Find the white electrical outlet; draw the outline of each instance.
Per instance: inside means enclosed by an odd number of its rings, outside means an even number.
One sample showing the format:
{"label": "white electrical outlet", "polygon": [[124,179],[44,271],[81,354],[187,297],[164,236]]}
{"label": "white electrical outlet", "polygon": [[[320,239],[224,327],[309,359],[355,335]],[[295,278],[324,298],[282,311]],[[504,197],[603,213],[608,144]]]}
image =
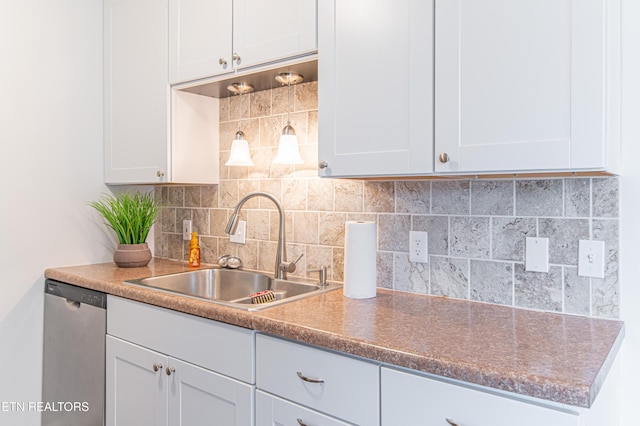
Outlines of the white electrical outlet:
{"label": "white electrical outlet", "polygon": [[246,221],[238,221],[236,228],[235,233],[234,233],[230,235],[230,242],[234,243],[245,244],[246,232]]}
{"label": "white electrical outlet", "polygon": [[549,273],[548,238],[540,238],[526,237],[525,258],[525,270],[528,271]]}
{"label": "white electrical outlet", "polygon": [[190,220],[183,220],[182,231],[183,229],[183,240],[190,240],[191,236],[192,228],[192,221]]}
{"label": "white electrical outlet", "polygon": [[604,278],[604,268],[605,244],[603,241],[579,240],[578,276],[600,278]]}
{"label": "white electrical outlet", "polygon": [[424,263],[428,263],[428,236],[427,232],[419,231],[410,231],[410,261],[413,262]]}

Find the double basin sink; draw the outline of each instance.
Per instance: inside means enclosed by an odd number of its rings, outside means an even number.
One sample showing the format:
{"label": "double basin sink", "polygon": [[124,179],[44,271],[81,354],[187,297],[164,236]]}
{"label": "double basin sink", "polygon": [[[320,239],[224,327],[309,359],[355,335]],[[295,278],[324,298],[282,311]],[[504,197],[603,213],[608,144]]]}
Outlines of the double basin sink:
{"label": "double basin sink", "polygon": [[[255,311],[308,297],[342,287],[335,284],[320,285],[309,280],[296,279],[295,281],[279,279],[256,272],[241,270],[211,268],[124,281],[125,283],[187,296],[220,304],[250,311]],[[267,291],[272,292],[274,300],[266,303],[256,303],[266,298],[251,297],[257,293]]]}

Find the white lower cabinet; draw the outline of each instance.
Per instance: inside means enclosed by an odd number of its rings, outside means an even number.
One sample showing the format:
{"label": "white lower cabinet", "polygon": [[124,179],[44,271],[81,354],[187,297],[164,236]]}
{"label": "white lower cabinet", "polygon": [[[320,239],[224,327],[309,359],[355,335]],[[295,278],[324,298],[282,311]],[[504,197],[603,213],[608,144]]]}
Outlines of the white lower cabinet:
{"label": "white lower cabinet", "polygon": [[106,368],[106,426],[156,426],[167,425],[194,426],[199,425],[254,426],[254,397],[255,331],[241,328],[109,295],[107,319]]}
{"label": "white lower cabinet", "polygon": [[211,425],[214,418],[217,425],[252,425],[253,387],[213,372],[111,336],[107,336],[107,370],[106,387],[107,425],[134,425],[138,426],[181,425]]}
{"label": "white lower cabinet", "polygon": [[351,424],[342,421],[274,396],[258,390],[256,393],[256,426],[346,426]]}
{"label": "white lower cabinet", "polygon": [[[379,424],[379,364],[264,335],[258,334],[256,338],[256,387],[267,394],[258,397],[257,425],[305,425],[309,426],[350,424],[374,426]],[[263,400],[268,396],[275,396],[275,399]]]}
{"label": "white lower cabinet", "polygon": [[381,426],[415,425],[504,426],[518,425],[523,426],[577,426],[583,424],[578,412],[540,405],[530,402],[503,396],[441,381],[418,375],[383,367],[381,371]]}

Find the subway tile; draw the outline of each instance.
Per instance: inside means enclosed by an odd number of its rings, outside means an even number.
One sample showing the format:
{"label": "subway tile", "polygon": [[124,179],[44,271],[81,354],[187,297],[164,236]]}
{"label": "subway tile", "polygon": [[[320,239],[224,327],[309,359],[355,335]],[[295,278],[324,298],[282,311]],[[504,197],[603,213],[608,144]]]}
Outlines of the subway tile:
{"label": "subway tile", "polygon": [[512,217],[508,218],[504,217],[492,217],[492,259],[507,260],[524,262],[526,237],[536,237],[536,220],[532,218]]}
{"label": "subway tile", "polygon": [[620,313],[619,258],[619,221],[616,219],[593,219],[592,227],[594,240],[605,242],[605,270],[604,279],[592,278],[592,315],[597,317],[618,318]]}
{"label": "subway tile", "polygon": [[312,211],[333,211],[333,181],[330,179],[313,179],[308,181],[308,208]]}
{"label": "subway tile", "polygon": [[516,216],[544,216],[557,217],[562,216],[563,208],[563,181],[560,179],[550,179],[546,180],[524,180],[516,181]]}
{"label": "subway tile", "polygon": [[293,212],[293,241],[297,243],[318,244],[318,213],[312,212]]}
{"label": "subway tile", "polygon": [[411,223],[411,217],[408,215],[400,215],[382,214],[378,216],[378,233],[377,237],[378,241],[378,249],[384,251],[395,251],[408,253],[409,249],[409,234]]}
{"label": "subway tile", "polygon": [[469,215],[470,186],[469,181],[433,181],[431,188],[431,213],[436,214]]}
{"label": "subway tile", "polygon": [[589,239],[589,223],[588,219],[569,219],[541,218],[538,220],[539,230],[539,237],[549,238],[549,262],[552,264],[560,264],[577,266],[578,256],[578,240],[583,239]]}
{"label": "subway tile", "polygon": [[558,266],[551,266],[548,273],[533,272],[525,271],[523,264],[515,264],[515,305],[519,307],[558,312],[562,312],[562,268]]}
{"label": "subway tile", "polygon": [[429,269],[428,264],[416,263],[410,262],[408,253],[394,253],[393,257],[394,261],[393,267],[394,271],[394,276],[393,289],[401,291],[407,291],[422,294],[428,294],[429,288]]}
{"label": "subway tile", "polygon": [[589,217],[590,213],[591,195],[591,190],[590,179],[583,178],[564,179],[564,190],[565,194],[564,205],[565,217]]}
{"label": "subway tile", "polygon": [[394,269],[394,255],[392,252],[388,252],[376,251],[376,286],[382,288],[393,289]]}
{"label": "subway tile", "polygon": [[363,211],[363,190],[364,192],[363,182],[359,181],[343,180],[334,180],[334,201],[335,205],[334,210],[341,212],[359,212]]}
{"label": "subway tile", "polygon": [[426,231],[428,234],[428,253],[436,255],[449,255],[449,218],[446,216],[438,216],[412,215],[412,221],[411,230],[416,231]]}
{"label": "subway tile", "polygon": [[166,205],[176,207],[184,207],[184,186],[169,186],[168,189],[168,200]]}
{"label": "subway tile", "polygon": [[395,194],[393,182],[364,182],[364,211],[371,212],[394,212],[394,202]]}
{"label": "subway tile", "polygon": [[469,259],[464,259],[435,256],[430,256],[430,282],[431,294],[436,295],[459,298],[462,299],[468,299],[469,283]]}
{"label": "subway tile", "polygon": [[210,223],[209,210],[197,208],[192,210],[192,230],[200,235],[210,235]]}
{"label": "subway tile", "polygon": [[201,186],[185,186],[185,207],[201,207]]}
{"label": "subway tile", "polygon": [[450,255],[458,257],[481,258],[490,258],[490,219],[486,217],[476,217],[454,216],[450,218]]}
{"label": "subway tile", "polygon": [[578,271],[577,267],[564,267],[564,312],[571,314],[584,315],[590,315],[590,295],[591,291],[589,278],[578,276]]}
{"label": "subway tile", "polygon": [[474,300],[509,306],[512,305],[513,295],[513,264],[508,262],[500,262],[476,260],[470,260],[470,299]]}
{"label": "subway tile", "polygon": [[329,246],[335,246],[344,247],[346,214],[343,213],[319,213],[319,244]]}
{"label": "subway tile", "polygon": [[607,178],[595,178],[592,180],[593,202],[593,217],[612,218],[619,216],[619,190],[618,179],[613,177]]}
{"label": "subway tile", "polygon": [[430,191],[431,185],[430,181],[396,181],[395,186],[396,201],[395,212],[400,213],[427,214],[430,212]]}
{"label": "subway tile", "polygon": [[471,215],[484,215],[511,216],[514,212],[514,182],[510,180],[471,180],[470,185],[471,209]]}

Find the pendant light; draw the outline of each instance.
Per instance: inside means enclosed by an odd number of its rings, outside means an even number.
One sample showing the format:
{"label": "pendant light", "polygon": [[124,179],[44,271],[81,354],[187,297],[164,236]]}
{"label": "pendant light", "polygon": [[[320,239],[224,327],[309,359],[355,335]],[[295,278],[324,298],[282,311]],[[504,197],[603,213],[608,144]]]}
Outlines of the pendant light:
{"label": "pendant light", "polygon": [[291,86],[299,83],[303,81],[303,76],[293,73],[281,73],[274,78],[280,83],[287,86],[288,100],[287,119],[287,123],[282,132],[279,142],[278,152],[273,162],[275,164],[303,164],[303,160],[300,155],[297,137],[290,121],[291,104],[290,100],[291,92]]}
{"label": "pendant light", "polygon": [[244,83],[234,83],[226,88],[230,91],[239,96],[239,111],[238,130],[235,135],[231,145],[231,149],[228,161],[224,164],[227,166],[255,166],[250,156],[249,146],[244,134],[241,129],[242,113],[242,94],[253,92],[253,88],[251,85]]}

